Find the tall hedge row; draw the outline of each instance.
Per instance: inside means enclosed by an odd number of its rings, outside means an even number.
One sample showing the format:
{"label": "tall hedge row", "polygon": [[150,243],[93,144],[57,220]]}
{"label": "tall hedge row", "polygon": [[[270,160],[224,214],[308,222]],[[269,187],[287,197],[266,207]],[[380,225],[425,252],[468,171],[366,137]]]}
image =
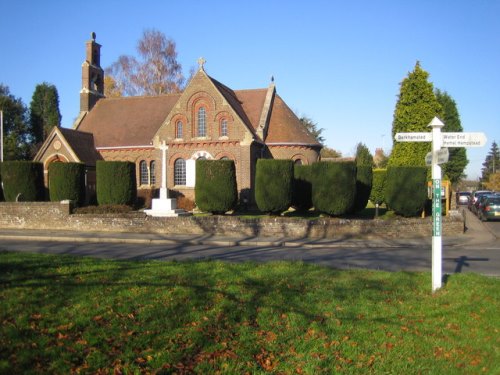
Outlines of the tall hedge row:
{"label": "tall hedge row", "polygon": [[49,192],[50,200],[55,202],[65,200],[70,200],[81,206],[84,202],[85,198],[85,165],[82,163],[51,163],[48,171],[49,181]]}
{"label": "tall hedge row", "polygon": [[313,164],[312,200],[315,208],[320,211],[332,215],[342,215],[351,211],[354,204],[356,191],[356,166],[354,162],[320,162]]}
{"label": "tall hedge row", "polygon": [[421,213],[425,206],[427,198],[427,167],[398,167],[394,166],[388,168],[387,172],[385,193],[386,203],[390,209],[394,210],[398,214],[406,217],[417,216]]}
{"label": "tall hedge row", "polygon": [[2,172],[3,192],[6,201],[13,202],[17,200],[22,201],[43,201],[45,197],[44,177],[43,170],[43,164],[38,162],[24,161],[4,161],[2,167]]}
{"label": "tall hedge row", "polygon": [[293,189],[292,194],[292,205],[296,210],[301,211],[306,211],[313,207],[312,198],[312,179],[313,175],[312,170],[312,165],[294,165]]}
{"label": "tall hedge row", "polygon": [[293,166],[292,160],[258,159],[256,167],[255,194],[256,203],[260,211],[275,214],[279,214],[289,208],[291,204],[292,194]]}
{"label": "tall hedge row", "polygon": [[198,160],[196,163],[196,171],[195,198],[198,208],[206,212],[211,212],[217,214],[222,214],[234,208],[237,201],[237,190],[235,165],[233,160]]}
{"label": "tall hedge row", "polygon": [[96,189],[97,201],[99,205],[134,205],[137,193],[136,181],[135,164],[130,162],[122,161],[97,161],[96,166]]}

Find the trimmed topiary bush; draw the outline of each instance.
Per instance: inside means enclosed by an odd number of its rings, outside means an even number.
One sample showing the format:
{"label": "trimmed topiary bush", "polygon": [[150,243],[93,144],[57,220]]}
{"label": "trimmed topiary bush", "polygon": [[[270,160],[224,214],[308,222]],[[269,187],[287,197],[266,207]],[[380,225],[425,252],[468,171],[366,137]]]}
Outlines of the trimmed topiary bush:
{"label": "trimmed topiary bush", "polygon": [[259,159],[256,166],[255,197],[256,203],[260,211],[273,214],[279,214],[289,208],[291,204],[292,194],[293,166],[293,162],[290,160]]}
{"label": "trimmed topiary bush", "polygon": [[356,175],[356,193],[355,202],[353,208],[353,212],[358,212],[366,208],[370,195],[372,188],[373,171],[371,166],[365,165],[358,165]]}
{"label": "trimmed topiary bush", "polygon": [[312,200],[312,165],[294,165],[293,191],[292,192],[292,205],[296,210],[301,211],[307,211],[313,207]]}
{"label": "trimmed topiary bush", "polygon": [[223,214],[235,207],[237,200],[237,190],[235,165],[233,160],[196,160],[196,167],[195,201],[199,209],[205,212],[211,212],[215,214]]}
{"label": "trimmed topiary bush", "polygon": [[43,201],[45,197],[45,192],[43,170],[43,164],[38,162],[24,161],[4,161],[2,167],[3,192],[6,201],[10,202],[19,201]]}
{"label": "trimmed topiary bush", "polygon": [[52,163],[49,167],[48,175],[49,179],[49,192],[50,200],[55,202],[65,200],[70,200],[74,202],[79,206],[83,205],[85,198],[85,165],[82,163]]}
{"label": "trimmed topiary bush", "polygon": [[356,166],[354,162],[321,162],[313,164],[312,202],[315,208],[320,211],[327,214],[336,216],[345,214],[351,211],[354,204],[356,189]]}
{"label": "trimmed topiary bush", "polygon": [[131,162],[121,161],[97,161],[96,166],[96,187],[97,201],[99,205],[134,205],[137,194],[135,164]]}
{"label": "trimmed topiary bush", "polygon": [[427,197],[427,167],[388,167],[387,172],[385,191],[385,197],[386,203],[390,209],[394,210],[396,214],[406,217],[418,216],[424,208]]}
{"label": "trimmed topiary bush", "polygon": [[370,201],[374,204],[381,204],[385,203],[385,187],[387,171],[386,169],[374,169],[373,172],[372,187],[370,197]]}

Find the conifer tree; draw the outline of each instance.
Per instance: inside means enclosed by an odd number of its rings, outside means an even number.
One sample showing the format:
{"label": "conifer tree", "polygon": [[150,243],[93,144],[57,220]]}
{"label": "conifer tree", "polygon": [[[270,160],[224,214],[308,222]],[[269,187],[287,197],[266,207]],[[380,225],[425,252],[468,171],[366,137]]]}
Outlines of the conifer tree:
{"label": "conifer tree", "polygon": [[[393,140],[396,133],[403,132],[429,132],[431,129],[427,126],[435,116],[441,117],[442,113],[441,106],[437,100],[433,90],[433,84],[428,81],[429,74],[421,68],[420,64],[417,60],[414,70],[408,74],[401,84],[399,97],[394,114],[392,132]],[[394,142],[393,149],[388,164],[390,166],[425,166],[425,156],[431,150],[431,146],[430,142]]]}
{"label": "conifer tree", "polygon": [[[447,92],[443,92],[437,89],[435,94],[438,101],[441,105],[443,110],[443,115],[442,120],[445,125],[442,130],[444,132],[461,132],[463,131],[456,103],[452,97]],[[449,148],[449,158],[448,162],[442,165],[443,171],[443,175],[448,177],[453,185],[457,184],[464,175],[464,171],[468,163],[466,152],[466,148],[461,147],[459,148]]]}
{"label": "conifer tree", "polygon": [[30,134],[28,124],[27,109],[21,99],[16,97],[10,93],[9,87],[0,83],[0,110],[3,111],[3,148],[4,160],[24,160],[29,159]]}
{"label": "conifer tree", "polygon": [[59,109],[59,98],[57,90],[55,86],[45,82],[36,86],[30,105],[30,124],[33,137],[33,142],[35,145],[44,141],[54,126],[61,126],[61,115]]}
{"label": "conifer tree", "polygon": [[500,151],[496,142],[497,141],[493,141],[490,151],[486,157],[485,161],[483,162],[482,175],[481,180],[483,183],[489,181],[490,174],[497,173],[500,169]]}

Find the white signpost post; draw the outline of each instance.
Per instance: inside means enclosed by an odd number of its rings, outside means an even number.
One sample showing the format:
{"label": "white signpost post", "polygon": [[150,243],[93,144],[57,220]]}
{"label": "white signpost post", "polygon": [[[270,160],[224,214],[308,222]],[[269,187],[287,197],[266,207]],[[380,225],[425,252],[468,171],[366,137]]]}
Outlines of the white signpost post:
{"label": "white signpost post", "polygon": [[441,129],[445,124],[435,116],[429,125],[432,129],[432,132],[398,133],[395,136],[395,140],[399,142],[432,142],[432,151],[425,156],[426,164],[432,166],[432,189],[433,193],[432,202],[433,231],[432,236],[432,291],[434,292],[442,286],[442,215],[441,192],[441,169],[440,165],[448,161],[449,155],[447,147],[481,147],[485,145],[487,140],[484,133],[455,133],[449,132],[441,133]]}

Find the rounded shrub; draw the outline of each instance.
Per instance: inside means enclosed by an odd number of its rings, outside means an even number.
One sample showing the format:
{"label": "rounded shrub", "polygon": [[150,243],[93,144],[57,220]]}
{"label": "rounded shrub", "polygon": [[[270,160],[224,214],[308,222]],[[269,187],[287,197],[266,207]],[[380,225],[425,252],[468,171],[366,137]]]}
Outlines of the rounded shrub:
{"label": "rounded shrub", "polygon": [[97,201],[99,205],[134,205],[137,194],[135,164],[131,162],[121,161],[97,161],[96,166],[96,189]]}
{"label": "rounded shrub", "polygon": [[424,208],[427,198],[427,167],[392,166],[388,168],[386,180],[385,195],[386,204],[397,214],[406,217],[418,216]]}
{"label": "rounded shrub", "polygon": [[301,211],[306,211],[313,207],[312,200],[312,165],[294,165],[293,189],[292,194],[292,205],[296,210]]}
{"label": "rounded shrub", "polygon": [[313,166],[312,202],[315,208],[324,213],[335,216],[346,214],[351,211],[354,204],[356,189],[356,166],[354,162],[317,162]]}
{"label": "rounded shrub", "polygon": [[45,197],[45,193],[43,169],[43,164],[38,162],[26,161],[4,161],[1,170],[2,171],[3,193],[6,201],[10,202],[19,201],[43,201]]}
{"label": "rounded shrub", "polygon": [[370,195],[372,188],[373,171],[371,165],[358,165],[356,175],[356,196],[353,208],[353,212],[357,212],[362,210],[366,208]]}
{"label": "rounded shrub", "polygon": [[48,175],[49,179],[49,196],[51,201],[71,200],[80,206],[84,203],[85,195],[85,165],[82,163],[52,163],[49,167]]}
{"label": "rounded shrub", "polygon": [[199,209],[205,212],[211,212],[215,214],[223,214],[235,207],[237,200],[237,190],[235,164],[233,160],[197,160],[196,166],[195,202]]}
{"label": "rounded shrub", "polygon": [[385,203],[385,187],[387,171],[386,169],[374,169],[373,174],[372,187],[369,200],[374,204],[379,204]]}
{"label": "rounded shrub", "polygon": [[289,208],[291,204],[292,194],[293,164],[292,160],[258,159],[256,167],[255,194],[256,203],[260,211],[273,214],[279,214]]}

